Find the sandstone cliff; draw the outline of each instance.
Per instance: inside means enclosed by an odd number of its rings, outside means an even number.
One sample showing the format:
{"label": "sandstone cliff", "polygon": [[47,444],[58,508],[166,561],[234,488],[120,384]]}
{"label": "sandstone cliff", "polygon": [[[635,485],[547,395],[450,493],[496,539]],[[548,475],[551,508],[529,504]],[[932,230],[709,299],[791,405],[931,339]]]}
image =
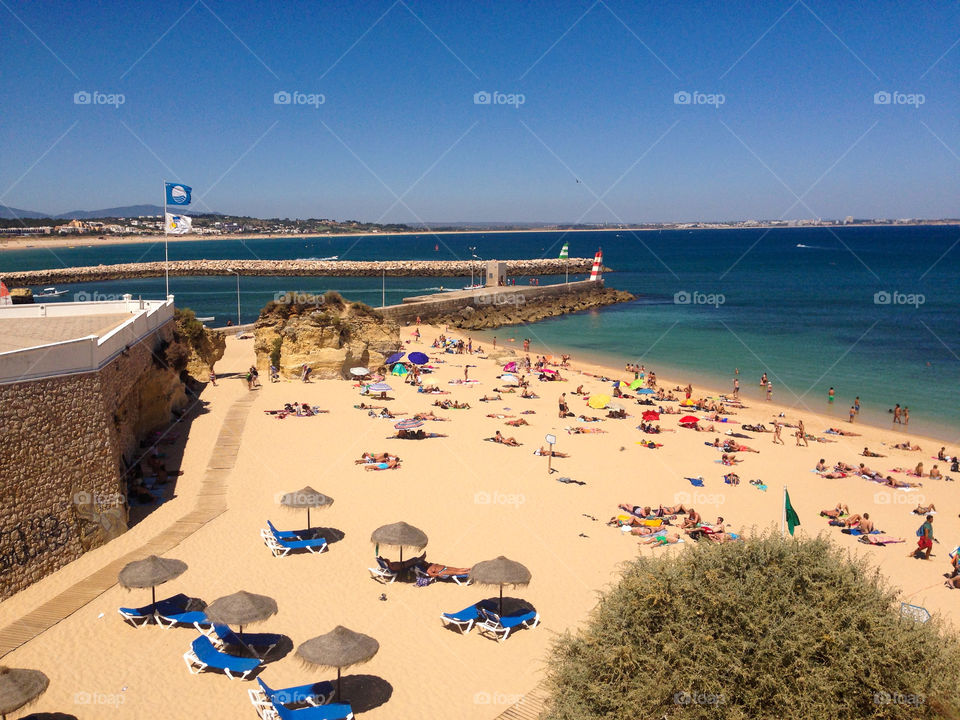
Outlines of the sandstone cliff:
{"label": "sandstone cliff", "polygon": [[290,294],[265,306],[255,324],[254,332],[257,366],[263,378],[267,377],[272,355],[282,375],[292,377],[299,375],[303,363],[312,368],[314,378],[348,378],[350,367],[362,366],[377,369],[401,344],[398,324],[384,319],[364,304],[345,302],[337,292],[329,292],[323,295]]}
{"label": "sandstone cliff", "polygon": [[532,296],[528,299],[522,295],[518,298],[508,298],[511,302],[473,306],[468,306],[457,312],[430,320],[436,324],[447,324],[452,327],[475,330],[495,328],[505,325],[534,322],[549,317],[573,313],[622,302],[630,302],[636,298],[629,292],[603,287],[596,287],[560,295],[542,297]]}
{"label": "sandstone cliff", "polygon": [[213,369],[216,362],[220,360],[225,352],[226,344],[225,334],[212,332],[203,326],[201,322],[197,320],[193,311],[188,308],[177,308],[175,312],[175,340],[187,347],[189,353],[186,359],[185,368],[187,374],[195,380],[206,383],[210,373]]}

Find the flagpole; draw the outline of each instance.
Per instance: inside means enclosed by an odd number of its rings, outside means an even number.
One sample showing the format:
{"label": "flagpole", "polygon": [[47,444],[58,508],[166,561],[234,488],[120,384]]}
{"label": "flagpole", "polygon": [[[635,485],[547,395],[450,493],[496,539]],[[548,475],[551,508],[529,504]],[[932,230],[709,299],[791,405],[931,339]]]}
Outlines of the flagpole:
{"label": "flagpole", "polygon": [[781,519],[781,536],[783,539],[784,534],[786,519],[786,505],[787,489],[785,484],[783,487],[783,497]]}
{"label": "flagpole", "polygon": [[165,268],[165,277],[166,287],[165,300],[169,295],[169,277],[168,254],[167,227],[166,222],[167,206],[166,197],[167,199],[166,184],[165,180],[163,180],[163,194],[164,200],[162,224],[164,229]]}

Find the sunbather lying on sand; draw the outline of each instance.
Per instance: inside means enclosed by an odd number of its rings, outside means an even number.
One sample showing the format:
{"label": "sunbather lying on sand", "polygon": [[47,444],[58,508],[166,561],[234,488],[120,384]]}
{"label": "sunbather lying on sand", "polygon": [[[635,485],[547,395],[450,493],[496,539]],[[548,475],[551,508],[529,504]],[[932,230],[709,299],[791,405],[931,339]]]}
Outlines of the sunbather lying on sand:
{"label": "sunbather lying on sand", "polygon": [[926,515],[932,513],[936,511],[935,505],[932,502],[928,505],[922,505],[918,504],[917,508],[913,509],[911,512],[917,515]]}
{"label": "sunbather lying on sand", "polygon": [[533,452],[536,456],[551,456],[553,457],[566,458],[570,456],[567,453],[551,450],[546,449],[542,446]]}
{"label": "sunbather lying on sand", "polygon": [[823,432],[826,434],[830,434],[842,436],[860,436],[861,434],[839,428],[829,428]]}
{"label": "sunbather lying on sand", "polygon": [[763,424],[755,425],[749,425],[745,424],[741,426],[744,430],[761,433],[770,432]]}
{"label": "sunbather lying on sand", "polygon": [[892,445],[893,449],[898,449],[910,451],[920,451],[921,447],[918,445],[914,445],[907,441],[906,441]]}
{"label": "sunbather lying on sand", "polygon": [[861,455],[865,457],[872,457],[881,458],[886,457],[886,455],[880,454],[869,450],[868,447],[864,447],[863,451],[862,451]]}
{"label": "sunbather lying on sand", "polygon": [[523,392],[521,394],[521,398],[528,399],[537,399],[540,397],[534,393],[530,392],[528,389],[524,388]]}
{"label": "sunbather lying on sand", "polygon": [[447,421],[451,420],[448,418],[436,416],[432,410],[428,412],[421,412],[414,415],[413,418],[414,419],[425,421]]}
{"label": "sunbather lying on sand", "polygon": [[444,434],[434,433],[433,432],[427,433],[420,429],[413,430],[401,429],[397,433],[396,438],[403,439],[421,440],[431,438],[441,438],[448,436]]}
{"label": "sunbather lying on sand", "polygon": [[516,418],[518,419],[510,420],[506,421],[506,424],[512,426],[516,427],[528,425],[530,424],[523,418]]}
{"label": "sunbather lying on sand", "polygon": [[655,544],[659,546],[679,543],[681,539],[678,533],[668,533],[664,535],[656,535],[645,540],[641,540],[640,543],[644,545]]}
{"label": "sunbather lying on sand", "polygon": [[891,476],[887,476],[883,484],[890,487],[899,488],[909,488],[922,487],[922,483],[913,483],[896,479]]}
{"label": "sunbather lying on sand", "polygon": [[443,409],[469,409],[470,407],[469,403],[450,400],[438,400],[432,404]]}
{"label": "sunbather lying on sand", "polygon": [[847,504],[839,503],[832,509],[820,511],[820,515],[824,517],[836,518],[850,514]]}
{"label": "sunbather lying on sand", "polygon": [[513,437],[504,437],[499,430],[497,430],[493,439],[494,442],[511,446],[518,446],[521,444]]}
{"label": "sunbather lying on sand", "polygon": [[724,442],[722,446],[725,451],[729,453],[746,451],[747,452],[759,453],[761,451],[748,447],[729,440]]}
{"label": "sunbather lying on sand", "polygon": [[[871,531],[873,527],[872,523],[869,519],[869,514],[865,513],[863,516],[860,514],[854,514],[847,517],[830,519],[828,523],[830,526],[851,528],[859,526],[865,522],[868,524]],[[862,532],[868,532],[870,531],[860,528]]]}
{"label": "sunbather lying on sand", "polygon": [[593,416],[586,416],[581,414],[575,418],[579,422],[583,422],[587,423],[594,422],[603,422],[604,419]]}
{"label": "sunbather lying on sand", "polygon": [[607,431],[600,428],[586,428],[577,426],[579,427],[570,427],[566,428],[567,432],[571,434],[589,434],[606,433]]}
{"label": "sunbather lying on sand", "polygon": [[728,466],[737,464],[743,460],[737,458],[733,455],[730,455],[724,452],[721,457],[721,463]]}
{"label": "sunbather lying on sand", "polygon": [[367,463],[364,469],[368,471],[378,471],[383,470],[396,469],[400,467],[400,462],[399,458],[393,457],[385,461],[373,463]]}
{"label": "sunbather lying on sand", "polygon": [[424,570],[428,576],[439,579],[456,576],[465,575],[469,573],[472,568],[457,568],[435,563],[428,564]]}
{"label": "sunbather lying on sand", "polygon": [[502,399],[499,393],[494,396],[489,396],[485,395],[479,399],[482,402],[501,401]]}
{"label": "sunbather lying on sand", "polygon": [[387,462],[392,459],[399,461],[399,457],[386,452],[380,453],[370,453],[366,452],[362,454],[361,459],[355,461],[355,464],[364,464],[382,462]]}
{"label": "sunbather lying on sand", "polygon": [[369,405],[364,403],[359,403],[361,404],[352,406],[356,409],[374,410],[377,411],[386,409],[386,406],[377,406]]}

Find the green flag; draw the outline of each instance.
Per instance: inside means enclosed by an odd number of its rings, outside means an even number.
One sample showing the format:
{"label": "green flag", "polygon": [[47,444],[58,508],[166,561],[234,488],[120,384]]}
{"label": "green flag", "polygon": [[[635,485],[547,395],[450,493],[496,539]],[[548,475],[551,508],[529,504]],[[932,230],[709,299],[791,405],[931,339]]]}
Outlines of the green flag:
{"label": "green flag", "polygon": [[785,517],[788,529],[791,535],[795,534],[793,529],[801,524],[799,518],[792,505],[790,500],[788,491],[784,488],[784,509]]}
{"label": "green flag", "polygon": [[559,255],[559,259],[568,259],[568,243],[565,243],[561,250]]}

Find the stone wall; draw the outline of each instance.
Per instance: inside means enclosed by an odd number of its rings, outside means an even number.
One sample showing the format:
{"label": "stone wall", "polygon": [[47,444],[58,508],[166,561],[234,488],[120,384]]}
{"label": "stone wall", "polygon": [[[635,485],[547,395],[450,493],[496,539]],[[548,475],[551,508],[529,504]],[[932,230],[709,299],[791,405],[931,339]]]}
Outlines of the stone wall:
{"label": "stone wall", "polygon": [[155,361],[155,353],[172,334],[171,324],[167,324],[106,364],[99,371],[0,385],[0,601],[126,530],[125,482],[121,468],[121,456],[136,459],[141,438],[152,428],[168,424],[171,410],[183,407],[187,401],[178,376]]}

